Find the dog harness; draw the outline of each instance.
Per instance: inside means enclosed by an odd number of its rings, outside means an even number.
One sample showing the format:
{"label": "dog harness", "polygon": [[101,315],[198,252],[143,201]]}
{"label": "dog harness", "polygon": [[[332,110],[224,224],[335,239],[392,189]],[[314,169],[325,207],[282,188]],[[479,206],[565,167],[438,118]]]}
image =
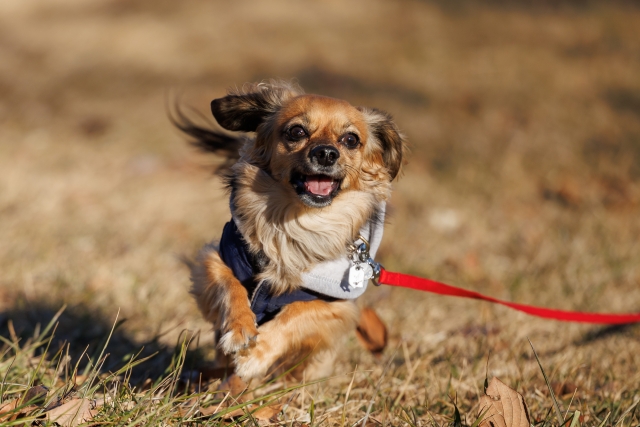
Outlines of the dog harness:
{"label": "dog harness", "polygon": [[[248,244],[244,239],[236,224],[236,218],[225,224],[219,245],[219,253],[223,261],[232,271],[234,275],[247,290],[250,302],[250,306],[256,317],[256,322],[260,325],[275,317],[283,307],[297,301],[312,301],[318,299],[325,301],[332,301],[357,298],[366,291],[367,281],[360,287],[354,287],[349,285],[348,277],[349,271],[353,264],[347,255],[337,259],[320,263],[309,271],[302,274],[302,287],[293,291],[279,295],[272,295],[269,282],[258,282],[254,279],[261,270],[258,260],[250,253]],[[381,241],[384,221],[384,204],[380,205],[378,218],[374,221],[369,221],[360,231],[360,235],[369,241],[370,247],[369,252],[373,258]]]}

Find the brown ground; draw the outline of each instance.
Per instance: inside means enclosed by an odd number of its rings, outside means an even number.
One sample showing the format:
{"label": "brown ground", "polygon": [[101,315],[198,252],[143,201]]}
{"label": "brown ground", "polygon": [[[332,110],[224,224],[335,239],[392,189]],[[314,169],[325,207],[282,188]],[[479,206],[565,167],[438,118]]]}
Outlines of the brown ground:
{"label": "brown ground", "polygon": [[[638,312],[640,308],[640,9],[622,3],[609,6],[570,1],[556,7],[515,5],[508,2],[481,7],[464,1],[435,3],[421,1],[289,2],[126,0],[50,0],[46,2],[3,0],[0,4],[0,321],[5,332],[11,318],[18,333],[28,331],[65,303],[70,305],[59,334],[80,348],[104,335],[120,307],[122,352],[128,352],[162,332],[160,344],[173,345],[183,329],[204,331],[199,345],[206,349],[211,337],[188,294],[188,274],[178,258],[218,236],[229,215],[222,184],[211,176],[208,160],[194,152],[167,120],[167,102],[176,96],[207,116],[207,103],[231,86],[272,77],[297,78],[307,90],[389,110],[408,136],[413,148],[405,172],[396,186],[380,259],[387,268],[442,280],[513,301],[583,311]],[[530,337],[553,381],[571,383],[565,409],[576,386],[572,407],[588,413],[587,424],[596,424],[611,410],[613,421],[640,396],[640,329],[584,326],[544,321],[486,304],[382,288],[370,290],[364,300],[373,304],[389,326],[392,335],[387,360],[398,349],[373,411],[379,420],[397,396],[412,365],[420,364],[399,402],[427,421],[426,409],[439,416],[452,414],[450,397],[457,393],[460,409],[469,414],[481,390],[488,358],[489,372],[524,393],[536,418],[544,418],[551,401],[528,343]],[[360,372],[350,398],[349,421],[360,419],[383,367],[351,340],[341,357],[336,373]],[[343,374],[312,396],[329,410],[341,397],[351,377]],[[638,425],[638,410],[625,418],[624,425]]]}

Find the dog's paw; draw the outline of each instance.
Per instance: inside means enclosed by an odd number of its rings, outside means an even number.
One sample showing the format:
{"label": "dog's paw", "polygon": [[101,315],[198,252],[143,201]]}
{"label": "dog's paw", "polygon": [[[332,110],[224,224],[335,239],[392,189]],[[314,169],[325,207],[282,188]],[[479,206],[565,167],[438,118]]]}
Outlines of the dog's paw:
{"label": "dog's paw", "polygon": [[220,349],[227,355],[236,353],[254,347],[256,343],[258,332],[255,320],[255,316],[249,309],[248,312],[244,312],[230,317],[227,321],[227,325],[221,338],[219,344]]}
{"label": "dog's paw", "polygon": [[248,349],[242,350],[237,353],[234,358],[235,372],[240,378],[247,382],[253,379],[263,379],[267,374],[268,370],[273,364],[273,359],[270,355],[268,346],[259,338],[255,341],[256,345]]}

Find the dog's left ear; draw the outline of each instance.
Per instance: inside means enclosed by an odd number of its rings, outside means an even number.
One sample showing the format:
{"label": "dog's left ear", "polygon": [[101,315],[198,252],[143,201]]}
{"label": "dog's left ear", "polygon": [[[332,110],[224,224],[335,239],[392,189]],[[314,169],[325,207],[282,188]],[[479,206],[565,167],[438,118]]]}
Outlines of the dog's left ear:
{"label": "dog's left ear", "polygon": [[373,135],[381,144],[383,151],[382,155],[385,166],[389,172],[392,180],[396,178],[401,168],[403,161],[403,153],[405,150],[405,137],[400,131],[390,115],[386,112],[381,110],[362,107],[357,108],[364,114]]}
{"label": "dog's left ear", "polygon": [[215,118],[222,127],[231,131],[253,132],[270,115],[278,111],[285,101],[300,94],[302,90],[292,83],[277,81],[245,85],[241,90],[231,91],[225,97],[216,99],[211,102],[211,109]]}

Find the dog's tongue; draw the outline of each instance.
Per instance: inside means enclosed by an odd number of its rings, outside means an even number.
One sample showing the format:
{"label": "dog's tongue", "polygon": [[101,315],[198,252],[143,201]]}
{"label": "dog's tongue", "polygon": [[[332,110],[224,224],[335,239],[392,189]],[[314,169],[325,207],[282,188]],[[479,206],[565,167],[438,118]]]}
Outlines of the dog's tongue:
{"label": "dog's tongue", "polygon": [[334,189],[334,183],[333,179],[325,176],[317,175],[307,176],[305,183],[305,189],[312,194],[326,196],[331,194]]}

